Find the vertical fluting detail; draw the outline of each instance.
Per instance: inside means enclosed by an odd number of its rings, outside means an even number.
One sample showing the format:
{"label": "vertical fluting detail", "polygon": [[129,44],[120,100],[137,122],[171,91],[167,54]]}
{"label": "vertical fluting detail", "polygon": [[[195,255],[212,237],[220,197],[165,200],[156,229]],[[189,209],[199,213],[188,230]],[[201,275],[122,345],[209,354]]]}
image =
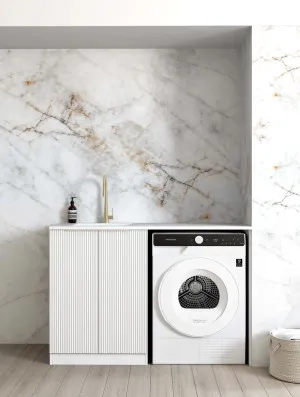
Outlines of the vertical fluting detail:
{"label": "vertical fluting detail", "polygon": [[139,230],[104,230],[99,232],[99,353],[146,353],[147,349],[146,335],[147,329],[147,231]]}
{"label": "vertical fluting detail", "polygon": [[79,231],[50,230],[50,353],[98,353],[98,232],[85,230]]}

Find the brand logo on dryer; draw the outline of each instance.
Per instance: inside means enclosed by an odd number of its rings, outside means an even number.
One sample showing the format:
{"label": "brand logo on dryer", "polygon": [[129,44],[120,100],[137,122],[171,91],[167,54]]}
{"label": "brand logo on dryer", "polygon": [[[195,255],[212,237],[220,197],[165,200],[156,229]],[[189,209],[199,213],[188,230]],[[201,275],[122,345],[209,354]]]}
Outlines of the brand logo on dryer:
{"label": "brand logo on dryer", "polygon": [[197,324],[202,324],[207,322],[207,320],[203,319],[194,319],[196,318],[192,319],[192,323]]}

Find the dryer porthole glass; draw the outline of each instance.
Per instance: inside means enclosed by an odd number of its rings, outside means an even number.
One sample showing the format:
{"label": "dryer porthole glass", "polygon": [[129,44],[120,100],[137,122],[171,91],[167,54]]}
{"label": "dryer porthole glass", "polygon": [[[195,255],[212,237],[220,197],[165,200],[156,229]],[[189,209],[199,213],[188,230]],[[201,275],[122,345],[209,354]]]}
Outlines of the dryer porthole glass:
{"label": "dryer porthole glass", "polygon": [[218,288],[215,282],[210,278],[199,274],[195,274],[194,276],[188,278],[182,283],[180,288],[178,292],[178,298],[180,306],[186,309],[213,309],[217,307],[219,303],[220,299],[220,293]]}

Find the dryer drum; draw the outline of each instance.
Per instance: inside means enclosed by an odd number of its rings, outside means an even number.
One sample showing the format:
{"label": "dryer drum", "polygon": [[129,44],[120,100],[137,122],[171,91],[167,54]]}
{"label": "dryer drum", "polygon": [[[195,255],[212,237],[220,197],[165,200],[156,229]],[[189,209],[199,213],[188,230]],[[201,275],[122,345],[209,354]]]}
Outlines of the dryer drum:
{"label": "dryer drum", "polygon": [[220,296],[219,290],[216,284],[208,277],[199,275],[194,276],[189,278],[183,282],[179,290],[178,295],[178,299],[181,307],[188,309],[210,309],[215,308],[219,304]]}

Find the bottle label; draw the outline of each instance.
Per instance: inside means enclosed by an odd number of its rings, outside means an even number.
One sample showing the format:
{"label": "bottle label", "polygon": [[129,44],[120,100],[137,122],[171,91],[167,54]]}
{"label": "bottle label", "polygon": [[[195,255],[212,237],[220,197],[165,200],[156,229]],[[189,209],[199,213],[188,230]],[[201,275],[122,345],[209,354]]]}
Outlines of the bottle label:
{"label": "bottle label", "polygon": [[69,210],[68,213],[68,219],[71,220],[76,220],[77,218],[77,210]]}

